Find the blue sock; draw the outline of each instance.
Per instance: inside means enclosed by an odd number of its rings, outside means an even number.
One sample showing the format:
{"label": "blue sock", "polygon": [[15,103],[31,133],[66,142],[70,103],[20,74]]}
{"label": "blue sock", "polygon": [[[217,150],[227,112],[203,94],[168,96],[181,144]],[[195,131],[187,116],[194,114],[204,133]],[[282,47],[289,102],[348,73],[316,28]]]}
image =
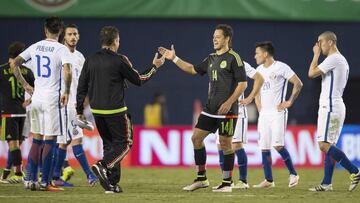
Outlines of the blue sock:
{"label": "blue sock", "polygon": [[[30,181],[31,179],[31,166],[30,162],[28,161],[26,165],[26,170],[24,180],[26,181]],[[27,159],[29,160],[29,158]]]}
{"label": "blue sock", "polygon": [[67,150],[61,149],[62,148],[57,148],[56,159],[54,170],[54,174],[53,175],[54,179],[58,179],[60,177],[61,171],[64,161],[66,157]]}
{"label": "blue sock", "polygon": [[52,148],[53,152],[51,167],[52,166],[50,171],[49,173],[48,182],[51,182],[53,178],[54,170],[56,162],[57,152],[58,147],[56,146]]}
{"label": "blue sock", "polygon": [[51,178],[50,176],[53,174],[50,174],[52,170],[53,157],[54,153],[54,149],[56,144],[56,140],[45,140],[45,144],[43,149],[42,158],[43,162],[42,173],[42,183],[46,183],[47,184]]}
{"label": "blue sock", "polygon": [[9,148],[8,153],[8,155],[6,165],[6,169],[11,169],[12,165],[12,158],[11,153]]}
{"label": "blue sock", "polygon": [[341,150],[334,146],[331,146],[326,154],[332,157],[335,160],[342,166],[351,174],[355,174],[359,172],[358,168],[353,164],[351,162],[347,157]]}
{"label": "blue sock", "polygon": [[38,180],[38,170],[39,158],[41,149],[43,142],[44,141],[33,138],[32,143],[29,154],[28,159],[28,164],[30,168],[30,180],[33,182],[37,182]]}
{"label": "blue sock", "polygon": [[283,147],[278,151],[286,165],[288,169],[290,174],[294,175],[298,175],[297,174],[294,167],[289,153],[285,147]]}
{"label": "blue sock", "polygon": [[235,152],[237,156],[238,162],[239,171],[240,177],[239,179],[244,182],[247,183],[247,156],[245,151],[244,148],[242,148],[236,151]]}
{"label": "blue sock", "polygon": [[325,156],[324,169],[324,175],[323,180],[321,184],[327,184],[325,185],[331,184],[332,180],[333,173],[334,169],[335,163],[330,156],[326,154]]}
{"label": "blue sock", "polygon": [[223,150],[220,150],[218,151],[219,155],[219,162],[221,170],[222,171],[223,171],[224,165],[224,155]]}
{"label": "blue sock", "polygon": [[91,175],[91,170],[90,170],[86,156],[84,151],[83,148],[82,144],[78,144],[78,145],[73,146],[73,152],[76,158],[82,167],[87,176],[89,176],[90,173]]}
{"label": "blue sock", "polygon": [[272,162],[271,155],[271,151],[262,151],[262,161],[265,177],[266,180],[270,182],[274,181],[273,180],[272,173],[272,167],[271,169]]}

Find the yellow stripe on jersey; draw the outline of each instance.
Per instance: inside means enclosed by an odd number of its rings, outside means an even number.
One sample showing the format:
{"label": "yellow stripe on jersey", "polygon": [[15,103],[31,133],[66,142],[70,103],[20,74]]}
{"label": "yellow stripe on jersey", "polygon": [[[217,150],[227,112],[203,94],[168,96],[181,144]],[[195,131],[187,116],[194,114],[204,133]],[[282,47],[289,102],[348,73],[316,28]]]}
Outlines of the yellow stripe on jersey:
{"label": "yellow stripe on jersey", "polygon": [[230,49],[229,54],[230,54],[234,56],[236,60],[239,67],[243,67],[244,66],[240,56],[235,51],[231,50]]}
{"label": "yellow stripe on jersey", "polygon": [[120,113],[126,111],[127,109],[126,105],[125,107],[119,108],[120,109],[107,110],[91,109],[91,112],[97,114],[109,115],[110,114]]}
{"label": "yellow stripe on jersey", "polygon": [[0,128],[1,131],[0,136],[0,140],[4,141],[5,140],[6,126],[6,117],[2,117],[1,124],[1,130]]}

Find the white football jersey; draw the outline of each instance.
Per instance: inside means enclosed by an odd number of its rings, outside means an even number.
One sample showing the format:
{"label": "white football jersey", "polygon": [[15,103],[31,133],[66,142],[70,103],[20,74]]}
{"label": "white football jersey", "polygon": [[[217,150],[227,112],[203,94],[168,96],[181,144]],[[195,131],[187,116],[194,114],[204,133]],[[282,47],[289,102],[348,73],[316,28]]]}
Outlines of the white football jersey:
{"label": "white football jersey", "polygon": [[[71,108],[75,108],[76,106],[76,97],[78,82],[83,65],[85,61],[85,59],[82,53],[76,50],[74,52],[70,52],[70,56],[72,61],[72,80],[70,92],[69,101],[68,105],[70,106],[71,104]],[[63,87],[62,89],[64,90],[65,85],[64,80],[62,83]]]}
{"label": "white football jersey", "polygon": [[278,112],[277,107],[281,102],[285,101],[287,89],[288,80],[295,75],[294,71],[286,64],[282,62],[278,61],[274,61],[274,63],[268,67],[266,69],[263,64],[258,66],[256,70],[264,77],[264,83],[260,91],[261,108],[261,112],[266,114],[271,113]]}
{"label": "white football jersey", "polygon": [[322,77],[322,81],[320,98],[319,103],[322,106],[329,106],[331,111],[331,108],[334,103],[343,102],[342,96],[344,90],[347,83],[349,72],[349,66],[347,61],[343,55],[339,51],[333,54],[325,58],[325,59],[322,63],[318,65],[319,69],[323,72]]}
{"label": "white football jersey", "polygon": [[26,61],[31,60],[31,69],[34,74],[35,81],[34,84],[34,92],[32,98],[32,100],[49,103],[58,103],[60,99],[62,74],[62,66],[67,63],[71,64],[70,56],[70,52],[67,47],[60,43],[54,40],[50,39],[46,39],[38,42],[34,44],[29,47],[23,52],[19,55]]}
{"label": "white football jersey", "polygon": [[[250,78],[253,78],[257,71],[249,64],[247,62],[243,61],[244,63],[244,67],[246,72],[246,76]],[[238,114],[239,118],[247,118],[247,111],[246,107],[240,104],[239,105]],[[242,94],[239,98],[239,100],[241,100],[245,98],[244,94]]]}

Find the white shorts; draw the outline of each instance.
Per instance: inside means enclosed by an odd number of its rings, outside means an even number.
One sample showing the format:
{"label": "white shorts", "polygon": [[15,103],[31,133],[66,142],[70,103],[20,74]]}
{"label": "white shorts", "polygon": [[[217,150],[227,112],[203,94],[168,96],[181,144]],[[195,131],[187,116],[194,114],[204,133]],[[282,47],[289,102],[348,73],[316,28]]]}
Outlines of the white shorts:
{"label": "white shorts", "polygon": [[[232,143],[242,143],[246,144],[247,142],[247,136],[248,122],[248,118],[238,118],[237,121],[235,128],[233,137],[232,138]],[[216,144],[220,145],[218,130],[215,132],[216,140]]]}
{"label": "white shorts", "polygon": [[62,135],[61,128],[62,119],[61,112],[60,104],[54,103],[56,104],[50,104],[34,100],[33,99],[31,106],[31,132],[37,134],[39,134],[47,136],[57,136]]}
{"label": "white shorts", "polygon": [[83,131],[81,128],[74,124],[74,122],[76,118],[76,109],[74,108],[64,108],[62,109],[64,120],[63,125],[63,129],[64,135],[62,136],[58,136],[57,139],[57,143],[64,144],[65,144],[75,139],[82,138],[83,136]]}
{"label": "white shorts", "polygon": [[30,126],[31,118],[31,110],[27,110],[26,113],[26,117],[24,123],[24,125],[22,133],[23,137],[28,138],[30,133],[30,129],[31,125]]}
{"label": "white shorts", "polygon": [[344,123],[346,112],[346,108],[343,102],[338,104],[334,105],[333,106],[331,110],[328,106],[322,106],[321,104],[318,112],[317,129],[317,141],[322,141],[334,144],[338,141]]}
{"label": "white shorts", "polygon": [[264,149],[269,150],[273,147],[278,146],[284,146],[285,140],[285,134],[286,130],[288,113],[284,111],[282,112],[277,112],[273,114],[265,114],[265,115],[260,113],[258,120],[258,126],[259,138],[258,143],[261,149]]}

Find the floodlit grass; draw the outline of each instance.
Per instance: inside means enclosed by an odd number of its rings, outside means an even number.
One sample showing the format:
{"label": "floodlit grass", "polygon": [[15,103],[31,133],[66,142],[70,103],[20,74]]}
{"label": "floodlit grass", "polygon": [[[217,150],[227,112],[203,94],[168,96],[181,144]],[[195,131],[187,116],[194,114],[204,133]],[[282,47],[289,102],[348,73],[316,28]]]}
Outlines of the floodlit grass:
{"label": "floodlit grass", "polygon": [[[352,203],[359,202],[360,198],[360,186],[353,192],[348,192],[348,187],[350,182],[348,173],[343,170],[336,170],[333,180],[334,192],[313,193],[308,191],[309,187],[318,184],[321,180],[323,173],[322,169],[306,169],[298,170],[300,177],[300,183],[296,188],[288,189],[288,172],[284,169],[274,168],[273,170],[276,188],[262,189],[235,190],[231,193],[212,193],[211,187],[191,192],[182,191],[182,187],[192,182],[194,178],[195,173],[193,169],[187,168],[178,169],[174,168],[126,168],[122,170],[122,179],[120,184],[125,192],[118,194],[105,194],[100,185],[93,187],[88,186],[85,176],[80,169],[76,170],[75,175],[70,182],[74,183],[76,187],[70,188],[65,188],[65,192],[46,192],[25,190],[22,184],[16,185],[10,185],[0,184],[0,203],[11,202],[62,202],[104,202],[108,203],[113,202],[213,202],[219,202],[223,203],[230,202],[289,202],[293,203],[298,202],[347,202]],[[249,182],[251,185],[256,184],[263,180],[263,174],[261,169],[254,169],[250,168],[248,172],[249,176]],[[208,169],[207,173],[211,186],[217,185],[221,180],[221,175],[219,169]],[[235,170],[234,179],[236,180],[239,174]]]}

